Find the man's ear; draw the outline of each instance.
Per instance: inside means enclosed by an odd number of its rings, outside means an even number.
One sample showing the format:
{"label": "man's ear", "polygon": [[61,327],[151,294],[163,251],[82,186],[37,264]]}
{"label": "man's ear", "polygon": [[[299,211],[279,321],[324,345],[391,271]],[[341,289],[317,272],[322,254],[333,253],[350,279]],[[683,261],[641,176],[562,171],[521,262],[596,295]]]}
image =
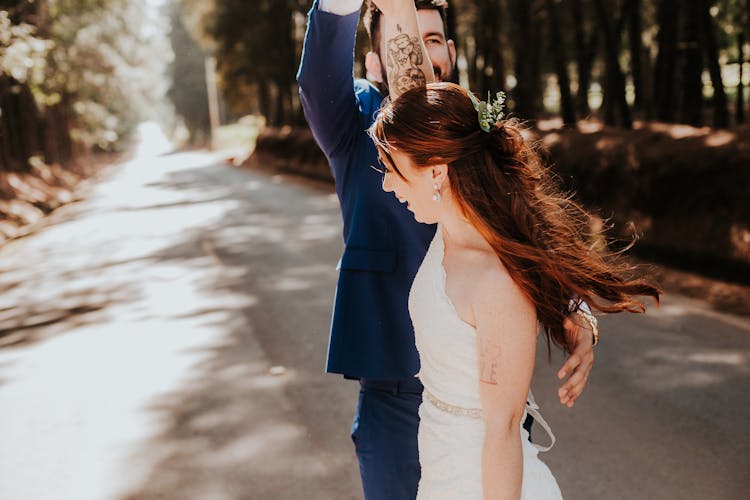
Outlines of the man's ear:
{"label": "man's ear", "polygon": [[440,186],[446,181],[448,174],[448,164],[437,164],[432,166],[431,165],[432,181]]}
{"label": "man's ear", "polygon": [[449,39],[447,42],[449,53],[449,55],[452,66],[453,71],[457,71],[456,56],[456,49],[455,44],[453,40]]}
{"label": "man's ear", "polygon": [[369,51],[366,55],[365,60],[365,64],[367,75],[366,74],[367,79],[379,83],[383,83],[383,79],[382,77],[383,73],[380,58],[375,52]]}

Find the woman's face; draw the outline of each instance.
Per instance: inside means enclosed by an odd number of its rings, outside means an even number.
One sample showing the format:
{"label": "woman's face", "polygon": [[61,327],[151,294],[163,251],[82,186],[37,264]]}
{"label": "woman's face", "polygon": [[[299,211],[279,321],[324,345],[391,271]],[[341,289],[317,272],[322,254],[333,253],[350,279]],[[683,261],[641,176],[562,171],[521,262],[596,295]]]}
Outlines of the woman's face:
{"label": "woman's face", "polygon": [[390,154],[397,168],[402,173],[403,178],[391,168],[385,159],[380,159],[384,169],[384,174],[382,187],[385,192],[393,192],[399,201],[407,204],[407,208],[414,214],[415,219],[419,222],[430,224],[438,222],[441,204],[433,199],[435,192],[435,184],[441,185],[444,176],[437,175],[434,168],[417,168],[408,156],[396,150],[391,150]]}

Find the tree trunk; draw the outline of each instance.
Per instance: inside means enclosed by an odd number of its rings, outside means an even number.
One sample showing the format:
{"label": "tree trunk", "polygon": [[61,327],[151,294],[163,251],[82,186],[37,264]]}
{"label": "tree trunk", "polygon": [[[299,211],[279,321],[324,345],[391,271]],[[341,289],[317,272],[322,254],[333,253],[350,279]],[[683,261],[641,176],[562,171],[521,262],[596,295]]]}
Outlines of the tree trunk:
{"label": "tree trunk", "polygon": [[274,98],[273,121],[274,126],[282,126],[285,124],[284,115],[284,109],[283,88],[278,84],[273,84],[272,86]]}
{"label": "tree trunk", "polygon": [[565,46],[560,29],[558,12],[555,4],[555,0],[546,0],[546,4],[549,18],[551,51],[554,55],[557,77],[560,90],[562,119],[565,125],[573,125],[577,122],[573,100],[570,89],[570,82],[567,67],[567,60],[564,48]]}
{"label": "tree trunk", "polygon": [[657,37],[658,51],[654,74],[654,99],[656,106],[656,116],[659,121],[674,122],[676,113],[676,96],[675,87],[678,23],[680,13],[679,9],[680,3],[676,0],[661,0],[658,6],[657,19],[659,30]]}
{"label": "tree trunk", "polygon": [[704,48],[704,52],[713,87],[714,127],[719,128],[725,128],[729,126],[729,114],[727,98],[724,87],[718,58],[719,54],[718,44],[716,39],[715,28],[710,12],[711,3],[710,0],[701,0],[699,3],[701,27],[700,28],[700,36],[701,44]]}
{"label": "tree trunk", "polygon": [[4,171],[8,171],[12,170],[12,158],[10,140],[11,128],[9,122],[9,112],[7,106],[7,99],[9,83],[7,77],[0,75],[0,110],[6,110],[0,114],[0,170]]}
{"label": "tree trunk", "polygon": [[739,78],[738,80],[736,100],[736,123],[739,124],[744,123],[744,91],[743,74],[745,58],[744,49],[744,34],[740,33],[738,37],[738,61],[739,65],[738,74]]}
{"label": "tree trunk", "polygon": [[283,13],[286,22],[280,25],[285,28],[285,32],[281,33],[280,39],[283,43],[283,59],[287,62],[283,66],[284,69],[279,84],[282,103],[283,101],[282,116],[283,124],[294,124],[295,110],[292,108],[293,104],[291,96],[295,81],[295,70],[297,63],[295,48],[295,30],[293,14],[294,9],[292,4],[287,1]]}
{"label": "tree trunk", "polygon": [[28,159],[33,155],[35,139],[39,130],[32,126],[37,109],[29,109],[26,92],[29,90],[23,85],[12,79],[4,79],[7,83],[3,87],[4,92],[0,104],[6,140],[5,145],[7,149],[7,160],[6,169],[12,171],[25,171],[29,169]]}
{"label": "tree trunk", "polygon": [[[608,72],[605,80],[603,96],[603,106],[605,123],[617,124],[618,106],[619,106],[618,99],[614,97],[620,92],[618,89],[617,78],[613,78]],[[619,55],[623,30],[624,32],[625,22],[628,18],[628,9],[630,5],[629,0],[625,0],[622,4],[620,14],[614,18],[613,22],[614,30],[614,47],[616,48],[618,56],[618,67],[619,65]],[[609,7],[615,10],[618,2],[610,0]],[[603,58],[606,62],[608,58],[605,45],[603,48]],[[623,79],[626,77],[623,72]]]}
{"label": "tree trunk", "polygon": [[454,1],[446,11],[446,35],[448,39],[452,39],[458,48],[459,43],[457,31],[456,8],[455,2]]}
{"label": "tree trunk", "polygon": [[477,65],[477,61],[476,38],[470,33],[466,35],[464,46],[458,48],[457,51],[462,51],[465,56],[467,63],[467,75],[470,89],[476,89],[477,87],[478,74]]}
{"label": "tree trunk", "polygon": [[590,115],[590,109],[588,99],[588,92],[590,88],[591,80],[591,71],[596,51],[598,31],[591,29],[588,42],[586,39],[585,23],[581,0],[570,0],[572,19],[575,31],[576,62],[578,81],[578,88],[576,96],[576,108],[579,116],[584,117]]}
{"label": "tree trunk", "polygon": [[703,126],[703,112],[702,79],[703,63],[700,45],[700,20],[702,7],[698,1],[690,3],[685,18],[685,39],[683,43],[685,57],[683,69],[683,93],[681,115],[683,121],[694,126]]}
{"label": "tree trunk", "polygon": [[265,117],[269,125],[273,125],[272,121],[273,117],[271,115],[271,94],[268,80],[260,80],[257,85],[258,92],[257,96],[258,102],[258,108],[261,115]]}
{"label": "tree trunk", "polygon": [[531,84],[534,114],[529,116],[536,118],[544,109],[543,100],[544,84],[542,74],[542,45],[541,41],[546,39],[546,35],[543,33],[542,22],[536,14],[539,10],[538,3],[534,1],[530,1],[532,8],[531,23],[532,43],[529,45],[531,74]]}
{"label": "tree trunk", "polygon": [[642,94],[643,98],[642,102],[644,121],[650,121],[654,119],[654,98],[653,94],[654,86],[654,68],[649,49],[643,46],[641,58],[642,64]]}
{"label": "tree trunk", "polygon": [[[595,0],[595,4],[600,24],[605,40],[605,59],[607,75],[607,97],[610,101],[614,109],[618,111],[620,120],[619,125],[625,128],[632,128],[632,121],[630,109],[627,103],[625,92],[625,79],[619,64],[618,53],[617,34],[610,25],[605,6],[603,0]],[[618,125],[617,121],[611,116],[606,120],[608,125]]]}
{"label": "tree trunk", "polygon": [[72,124],[71,120],[72,112],[72,96],[67,92],[63,92],[59,106],[60,125],[59,130],[60,162],[66,162],[72,159],[74,155],[74,144],[71,135]]}
{"label": "tree trunk", "polygon": [[477,68],[478,72],[477,76],[478,80],[476,89],[480,95],[484,95],[488,92],[494,93],[498,91],[504,90],[505,76],[505,69],[499,37],[501,31],[501,21],[502,15],[499,0],[480,0],[479,9],[475,28],[476,38],[477,54],[481,56],[482,63],[481,68]]}
{"label": "tree trunk", "polygon": [[515,73],[517,84],[512,96],[515,106],[514,110],[519,115],[525,118],[537,118],[540,109],[541,87],[539,61],[539,50],[538,23],[534,21],[532,14],[533,1],[525,0],[513,0],[513,16],[516,28],[514,37],[515,65]]}
{"label": "tree trunk", "polygon": [[641,21],[641,0],[628,0],[629,4],[628,9],[628,35],[631,63],[631,71],[635,95],[634,106],[635,110],[641,112],[644,108],[642,57],[642,42],[641,38],[642,34]]}

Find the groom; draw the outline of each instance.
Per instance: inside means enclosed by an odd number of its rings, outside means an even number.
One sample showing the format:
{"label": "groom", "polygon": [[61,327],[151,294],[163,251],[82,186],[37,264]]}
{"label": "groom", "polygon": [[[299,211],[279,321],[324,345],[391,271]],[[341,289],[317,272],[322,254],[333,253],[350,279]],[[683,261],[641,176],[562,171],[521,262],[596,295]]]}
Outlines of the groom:
{"label": "groom", "polygon": [[[373,50],[367,54],[365,62],[369,80],[353,79],[354,46],[362,0],[315,0],[311,8],[299,72],[297,76],[304,112],[317,142],[329,161],[342,211],[345,249],[338,266],[340,273],[335,297],[327,360],[327,371],[358,380],[361,388],[351,435],[357,455],[366,500],[415,499],[420,472],[417,448],[418,411],[423,389],[417,377],[419,362],[407,305],[410,286],[435,232],[435,226],[420,224],[393,195],[382,190],[378,171],[377,151],[367,132],[387,91],[384,32],[399,32],[401,19],[388,19],[370,4],[365,18]],[[456,50],[453,42],[445,37],[446,0],[414,0],[419,25],[409,36],[424,43],[437,80],[455,81]],[[570,376],[558,391],[562,403],[571,406],[581,393],[593,364],[592,331],[577,325],[582,321],[566,321],[566,329],[575,349],[558,373],[560,379]],[[388,0],[391,4],[410,0]]]}

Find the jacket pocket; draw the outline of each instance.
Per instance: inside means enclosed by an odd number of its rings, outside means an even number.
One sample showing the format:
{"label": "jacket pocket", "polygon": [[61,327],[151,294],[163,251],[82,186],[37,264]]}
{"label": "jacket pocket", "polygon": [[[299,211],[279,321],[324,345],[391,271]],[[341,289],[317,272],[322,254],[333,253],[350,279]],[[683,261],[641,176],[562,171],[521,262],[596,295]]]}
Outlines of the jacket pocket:
{"label": "jacket pocket", "polygon": [[393,272],[396,268],[396,250],[375,250],[356,248],[346,248],[337,267],[339,270],[362,270],[380,272]]}

